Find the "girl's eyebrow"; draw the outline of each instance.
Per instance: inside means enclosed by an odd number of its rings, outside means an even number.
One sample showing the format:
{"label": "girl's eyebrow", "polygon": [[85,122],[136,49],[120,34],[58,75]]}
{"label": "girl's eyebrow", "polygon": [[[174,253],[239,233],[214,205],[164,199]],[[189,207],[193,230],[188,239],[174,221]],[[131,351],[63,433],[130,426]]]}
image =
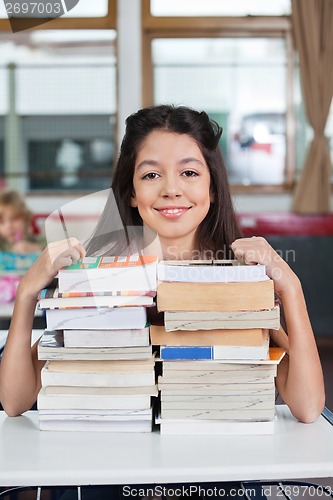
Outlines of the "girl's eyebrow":
{"label": "girl's eyebrow", "polygon": [[[147,166],[151,166],[155,167],[159,165],[159,162],[155,160],[150,159],[146,159],[139,163],[136,168],[136,171],[138,171],[143,167]],[[189,163],[193,163],[193,162],[197,163],[201,166],[204,166],[202,162],[197,158],[193,157],[187,157],[180,160],[179,164],[181,165],[185,165]]]}
{"label": "girl's eyebrow", "polygon": [[140,170],[142,167],[147,166],[157,166],[159,163],[157,161],[149,159],[146,159],[139,163],[136,168],[136,171]]}

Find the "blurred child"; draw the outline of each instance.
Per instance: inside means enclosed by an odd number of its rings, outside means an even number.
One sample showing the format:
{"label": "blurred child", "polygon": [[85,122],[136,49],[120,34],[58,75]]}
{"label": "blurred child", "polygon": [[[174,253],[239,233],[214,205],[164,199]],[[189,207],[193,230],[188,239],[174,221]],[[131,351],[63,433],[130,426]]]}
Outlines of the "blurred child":
{"label": "blurred child", "polygon": [[31,230],[31,224],[32,214],[26,205],[23,197],[18,192],[11,190],[0,192],[0,303],[11,302],[15,299],[17,288],[22,275],[33,263],[38,257],[42,250],[42,246],[34,237]]}
{"label": "blurred child", "polygon": [[23,197],[17,192],[12,190],[10,191],[4,191],[0,193],[0,251],[11,252],[25,254],[38,252],[42,252],[42,247],[32,235],[31,225],[32,213],[28,208]]}

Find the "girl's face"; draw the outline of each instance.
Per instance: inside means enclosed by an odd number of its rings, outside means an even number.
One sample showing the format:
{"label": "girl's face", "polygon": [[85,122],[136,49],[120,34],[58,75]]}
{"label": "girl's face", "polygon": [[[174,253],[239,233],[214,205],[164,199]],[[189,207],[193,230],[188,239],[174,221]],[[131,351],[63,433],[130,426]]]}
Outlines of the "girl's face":
{"label": "girl's face", "polygon": [[157,233],[163,245],[179,245],[189,251],[193,250],[195,235],[198,227],[208,213],[212,199],[210,191],[210,172],[205,160],[196,142],[188,135],[156,130],[150,133],[146,138],[138,152],[136,160],[133,181],[134,191],[131,202],[131,207],[137,207],[144,224]]}
{"label": "girl's face", "polygon": [[25,222],[23,217],[19,214],[17,212],[15,208],[11,206],[6,206],[1,210],[0,219],[0,237],[4,239],[8,244],[12,245],[21,240],[24,236],[25,226]]}

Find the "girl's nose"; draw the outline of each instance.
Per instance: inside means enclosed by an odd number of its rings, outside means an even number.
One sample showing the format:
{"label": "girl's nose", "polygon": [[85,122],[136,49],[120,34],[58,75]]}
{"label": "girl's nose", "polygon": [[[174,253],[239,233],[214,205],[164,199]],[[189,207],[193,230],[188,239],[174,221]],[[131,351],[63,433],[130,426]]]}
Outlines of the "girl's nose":
{"label": "girl's nose", "polygon": [[172,175],[165,177],[162,187],[161,191],[161,195],[165,198],[176,198],[181,196],[182,194],[182,190],[180,181],[178,177],[179,176],[174,176]]}

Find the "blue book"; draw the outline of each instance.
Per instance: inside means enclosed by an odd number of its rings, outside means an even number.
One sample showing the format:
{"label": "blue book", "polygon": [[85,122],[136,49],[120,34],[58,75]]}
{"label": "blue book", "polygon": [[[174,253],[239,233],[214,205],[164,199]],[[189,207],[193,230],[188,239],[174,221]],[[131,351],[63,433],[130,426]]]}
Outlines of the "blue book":
{"label": "blue book", "polygon": [[160,355],[161,359],[166,360],[177,360],[181,359],[196,360],[205,360],[214,359],[214,348],[211,346],[161,346],[160,351]]}
{"label": "blue book", "polygon": [[267,359],[269,355],[269,337],[268,334],[262,346],[173,346],[161,345],[160,350],[160,358],[163,360],[260,360]]}

